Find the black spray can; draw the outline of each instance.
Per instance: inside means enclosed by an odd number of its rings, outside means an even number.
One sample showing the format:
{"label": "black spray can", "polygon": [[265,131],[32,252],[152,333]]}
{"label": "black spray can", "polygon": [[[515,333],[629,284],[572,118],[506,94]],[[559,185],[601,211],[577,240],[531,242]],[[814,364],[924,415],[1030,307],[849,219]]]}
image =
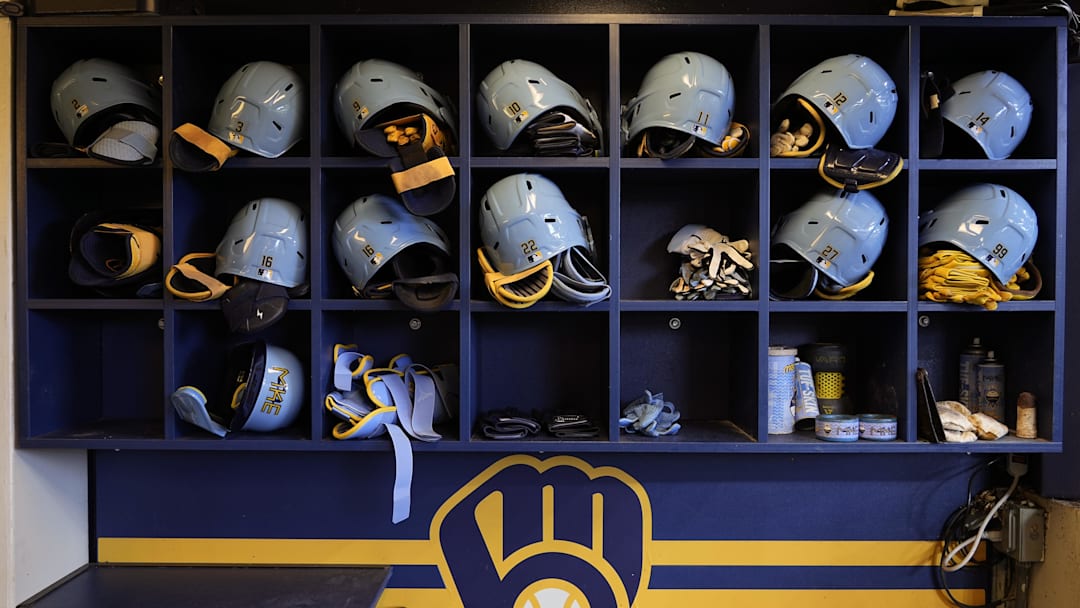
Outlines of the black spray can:
{"label": "black spray can", "polygon": [[976,396],[977,410],[999,421],[1004,423],[1004,376],[1005,372],[1004,365],[996,360],[994,351],[989,351],[986,358],[976,366]]}
{"label": "black spray can", "polygon": [[959,355],[959,387],[957,399],[973,412],[977,411],[976,394],[976,379],[977,365],[987,357],[987,349],[982,345],[979,337],[974,337],[971,342]]}
{"label": "black spray can", "polygon": [[848,368],[848,352],[844,345],[836,343],[815,343],[799,346],[799,358],[809,364],[813,371],[815,391],[820,414],[855,414],[855,406],[853,401],[851,379]]}

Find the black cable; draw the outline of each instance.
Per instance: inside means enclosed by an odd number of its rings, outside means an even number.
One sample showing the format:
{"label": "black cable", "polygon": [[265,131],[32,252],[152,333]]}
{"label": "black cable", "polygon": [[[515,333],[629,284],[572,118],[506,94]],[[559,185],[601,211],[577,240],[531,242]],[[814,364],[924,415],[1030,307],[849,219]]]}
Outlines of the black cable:
{"label": "black cable", "polygon": [[[973,500],[978,497],[972,496],[972,485],[977,475],[1000,461],[1000,456],[982,463],[974,468],[969,476],[967,486],[967,502],[952,513],[946,520],[941,533],[942,543],[942,548],[936,573],[939,585],[945,593],[951,603],[960,608],[993,608],[1005,603],[1009,594],[1006,592],[1006,597],[979,605],[969,604],[961,601],[954,596],[949,586],[944,568],[946,559],[953,543],[960,543],[967,539],[971,532],[966,524],[975,507],[979,504]],[[988,561],[972,562],[968,565],[977,567],[987,565]],[[977,544],[971,550],[977,550]]]}

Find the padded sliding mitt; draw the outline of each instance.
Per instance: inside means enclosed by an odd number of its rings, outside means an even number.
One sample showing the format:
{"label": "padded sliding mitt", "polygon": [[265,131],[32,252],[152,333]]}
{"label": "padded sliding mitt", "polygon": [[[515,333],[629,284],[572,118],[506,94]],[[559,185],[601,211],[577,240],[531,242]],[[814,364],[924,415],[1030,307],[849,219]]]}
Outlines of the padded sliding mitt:
{"label": "padded sliding mitt", "polygon": [[94,289],[104,295],[118,297],[159,297],[161,292],[161,211],[152,209],[97,210],[84,214],[76,223],[71,232],[69,245],[70,251],[69,276],[74,283]]}
{"label": "padded sliding mitt", "polygon": [[354,64],[338,81],[334,90],[335,113],[340,130],[350,143],[377,157],[388,159],[392,181],[399,196],[409,211],[417,215],[429,216],[444,210],[452,203],[456,190],[456,176],[448,157],[456,153],[456,111],[450,99],[425,82],[421,74],[396,63],[380,59],[368,59]]}

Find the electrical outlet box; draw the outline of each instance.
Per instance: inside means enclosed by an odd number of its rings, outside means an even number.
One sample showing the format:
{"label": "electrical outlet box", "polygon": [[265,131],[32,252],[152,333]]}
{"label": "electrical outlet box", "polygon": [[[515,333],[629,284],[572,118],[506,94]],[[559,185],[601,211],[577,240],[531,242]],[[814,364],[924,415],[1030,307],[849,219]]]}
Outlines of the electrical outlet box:
{"label": "electrical outlet box", "polygon": [[1001,540],[994,543],[995,549],[1022,563],[1042,562],[1044,558],[1045,540],[1045,512],[1041,508],[1010,501],[1003,505],[1000,512],[1002,527]]}

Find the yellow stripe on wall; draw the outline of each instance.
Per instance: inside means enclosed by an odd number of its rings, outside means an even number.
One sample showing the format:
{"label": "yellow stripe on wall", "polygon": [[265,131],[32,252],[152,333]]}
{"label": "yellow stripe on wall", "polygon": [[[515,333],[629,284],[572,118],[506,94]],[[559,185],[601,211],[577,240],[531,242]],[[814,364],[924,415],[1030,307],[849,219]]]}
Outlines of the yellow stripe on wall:
{"label": "yellow stripe on wall", "polygon": [[[103,563],[368,565],[437,565],[443,557],[436,543],[426,540],[275,539],[153,538],[104,538],[98,538],[98,561]],[[942,544],[938,541],[654,541],[646,542],[647,559],[652,566],[887,566],[918,567],[936,565]],[[752,606],[756,608],[866,608],[943,608],[953,606],[939,589],[800,589],[796,590],[744,589],[647,589],[637,596],[633,608],[668,608],[672,606]],[[457,605],[456,601],[445,588],[423,589],[389,587],[383,593],[377,608],[407,608]],[[985,602],[983,589],[953,589],[954,597],[965,603],[979,605]]]}
{"label": "yellow stripe on wall", "polygon": [[98,538],[98,561],[104,563],[238,564],[372,565],[435,565],[441,558],[441,550],[428,540],[358,540],[336,539],[217,539],[195,538]]}
{"label": "yellow stripe on wall", "polygon": [[[940,606],[954,607],[942,591],[931,589],[844,590],[826,589],[786,590],[662,590],[650,589],[639,595],[634,604],[634,608],[669,608],[673,606],[751,606],[755,608],[847,608],[932,608]],[[975,589],[952,590],[953,596],[964,603],[979,605],[984,603],[984,591]],[[380,601],[379,608],[384,608]]]}
{"label": "yellow stripe on wall", "polygon": [[[276,539],[140,538],[115,538],[103,537],[98,539],[98,561],[106,563],[279,564],[339,565],[351,564],[435,565],[441,561],[441,551],[435,543],[427,540]],[[934,566],[938,564],[941,541],[654,541],[646,542],[648,560],[652,566]]]}
{"label": "yellow stripe on wall", "polygon": [[[904,590],[842,590],[822,589],[800,590],[670,590],[649,589],[638,595],[633,608],[670,608],[674,606],[751,606],[755,608],[851,608],[923,608],[954,607],[941,591],[932,589]],[[376,608],[418,608],[453,605],[454,601],[445,589],[424,589],[386,588]],[[985,592],[980,589],[953,589],[952,594],[961,602],[981,606],[985,601]]]}
{"label": "yellow stripe on wall", "polygon": [[653,565],[705,566],[933,566],[939,563],[942,544],[937,541],[654,541],[647,545]]}

